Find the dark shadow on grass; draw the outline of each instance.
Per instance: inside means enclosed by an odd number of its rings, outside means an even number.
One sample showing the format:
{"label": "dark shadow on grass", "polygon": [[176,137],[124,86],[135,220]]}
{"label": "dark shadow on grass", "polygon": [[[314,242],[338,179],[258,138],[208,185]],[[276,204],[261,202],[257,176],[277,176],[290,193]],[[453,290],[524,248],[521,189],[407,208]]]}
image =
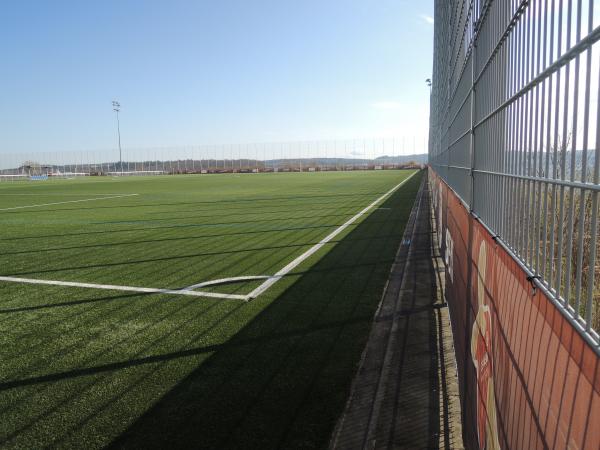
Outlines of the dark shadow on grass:
{"label": "dark shadow on grass", "polygon": [[[276,246],[274,245],[270,246],[232,249],[230,250],[216,250],[212,252],[204,252],[185,255],[167,256],[162,257],[141,259],[122,261],[115,261],[107,263],[64,267],[54,267],[50,269],[45,269],[29,271],[13,272],[2,273],[3,276],[16,276],[29,275],[43,273],[51,273],[76,270],[91,269],[133,265],[143,263],[182,260],[193,258],[209,256],[219,256],[227,254],[231,254],[254,253],[262,251],[279,250],[298,247],[306,247],[315,245],[319,242],[310,241]],[[303,230],[323,228],[336,228],[340,225],[321,225],[317,226],[312,226],[298,227],[297,230]],[[99,244],[92,247],[110,247],[110,244]],[[163,241],[164,239],[158,239],[155,241],[146,241],[149,243]],[[74,247],[73,249],[85,248],[88,246]],[[40,250],[40,252],[45,252],[50,250]],[[355,241],[361,240],[361,238],[356,238]],[[334,244],[338,241],[330,241]],[[179,238],[178,240],[182,240],[186,238]]]}
{"label": "dark shadow on grass", "polygon": [[[149,239],[103,243],[79,245],[75,246],[46,248],[39,248],[28,250],[22,250],[11,252],[3,252],[3,255],[11,255],[30,254],[43,253],[51,251],[79,250],[95,248],[110,248],[129,245],[146,244],[153,244],[165,242],[170,242],[191,241],[199,239],[212,238],[217,238],[235,235],[262,234],[266,234],[276,232],[283,232],[301,230],[323,228],[336,228],[342,225],[330,225],[308,226],[280,229],[273,229],[226,234],[212,235],[198,235],[178,237]],[[318,242],[309,243],[297,245],[313,245]],[[255,250],[257,249],[244,249],[239,251]],[[348,217],[347,213],[344,217]]]}
{"label": "dark shadow on grass", "polygon": [[[134,228],[130,228],[110,230],[105,229],[92,231],[79,231],[71,233],[47,234],[42,234],[27,236],[13,236],[6,238],[0,238],[0,241],[19,241],[33,239],[40,239],[63,238],[78,236],[84,236],[100,234],[104,235],[129,232],[144,231],[165,230],[187,228],[198,228],[230,224],[235,224],[232,222],[220,223],[186,223],[175,225],[160,225],[150,227],[146,226]],[[111,224],[115,225],[139,223],[140,221],[135,220],[131,221],[105,222],[97,222],[89,223],[92,225],[102,225]],[[296,220],[299,218],[306,218],[306,219],[323,217],[332,215],[323,214],[309,217],[291,217],[277,220]],[[256,208],[252,214],[234,214],[238,217],[248,215],[256,216],[261,214],[261,210]],[[153,219],[143,221],[146,225],[164,220],[166,219]],[[203,237],[218,237],[223,235],[204,235]],[[336,205],[335,210],[339,210],[340,206],[339,202],[333,204]],[[170,217],[171,220],[181,220],[181,217]],[[210,218],[221,217],[224,215],[211,215]],[[245,233],[227,233],[226,236]],[[312,212],[322,210],[322,208],[312,209]],[[255,223],[268,222],[268,220],[257,221]],[[351,206],[342,205],[343,208],[351,208]],[[348,213],[339,215],[347,217]],[[250,221],[242,221],[241,223],[250,223]],[[327,208],[328,211],[335,208]],[[205,217],[201,215],[199,218]],[[285,231],[285,228],[280,231]]]}
{"label": "dark shadow on grass", "polygon": [[[106,296],[102,297],[86,299],[29,306],[0,309],[0,315],[5,314],[34,311],[59,307],[70,307],[85,304],[126,300],[142,300],[157,294],[147,293],[149,294],[136,292],[132,294]],[[366,270],[371,266],[383,263],[392,263],[394,259],[386,260],[381,260],[376,263],[360,264],[345,264],[338,267],[333,267],[320,269],[316,268],[305,271],[301,271],[291,272],[283,276],[282,278],[292,277],[308,273],[325,272],[332,274],[337,271],[343,271],[351,269],[356,269],[361,267]],[[182,285],[172,289],[182,289],[187,286]],[[241,289],[237,293],[243,294]],[[335,243],[335,241],[330,242]]]}
{"label": "dark shadow on grass", "polygon": [[181,358],[219,351],[255,344],[263,344],[296,336],[303,336],[307,334],[355,323],[370,323],[372,317],[358,317],[351,320],[333,322],[288,332],[276,333],[266,336],[261,336],[245,341],[236,340],[220,344],[199,347],[163,354],[155,355],[124,361],[111,363],[39,376],[3,382],[0,383],[0,391],[44,383],[114,371],[142,365],[174,360]]}
{"label": "dark shadow on grass", "polygon": [[362,360],[360,370],[354,382],[351,396],[332,438],[331,447],[335,449],[394,448],[438,448],[445,445],[449,449],[448,394],[444,381],[446,356],[444,350],[442,311],[445,307],[439,289],[441,279],[439,268],[434,267],[434,257],[439,258],[432,240],[433,235],[429,212],[429,199],[426,182],[408,224],[406,238],[398,253],[394,267]]}
{"label": "dark shadow on grass", "polygon": [[36,311],[38,310],[59,307],[71,307],[79,305],[100,302],[121,301],[138,297],[144,297],[153,294],[136,293],[130,294],[125,294],[105,296],[96,298],[91,298],[71,301],[51,303],[39,305],[26,306],[11,308],[0,309],[0,314],[5,314]]}
{"label": "dark shadow on grass", "polygon": [[[392,209],[370,215],[296,282],[260,312],[254,319],[227,343],[211,350],[215,353],[162,398],[111,445],[116,448],[275,448],[324,447],[346,400],[350,385],[371,326],[371,321],[384,287],[419,185],[420,177],[415,177],[388,199],[383,206]],[[267,294],[254,302],[269,302]],[[330,270],[344,265],[344,270]]]}
{"label": "dark shadow on grass", "polygon": [[[370,198],[382,195],[385,192],[368,192],[366,193],[357,193],[302,196],[284,196],[262,197],[238,199],[222,199],[210,201],[188,202],[135,204],[83,207],[52,208],[46,209],[37,208],[34,210],[27,209],[9,210],[2,212],[5,214],[30,214],[43,212],[68,211],[80,211],[90,210],[95,211],[103,209],[111,209],[124,208],[128,209],[150,207],[154,208],[156,207],[189,206],[187,207],[218,204],[247,203],[254,203],[264,201],[291,201],[306,200],[313,201],[317,198],[325,198],[327,199],[344,197],[355,198],[358,196],[364,196]],[[120,199],[116,196],[115,199]]]}

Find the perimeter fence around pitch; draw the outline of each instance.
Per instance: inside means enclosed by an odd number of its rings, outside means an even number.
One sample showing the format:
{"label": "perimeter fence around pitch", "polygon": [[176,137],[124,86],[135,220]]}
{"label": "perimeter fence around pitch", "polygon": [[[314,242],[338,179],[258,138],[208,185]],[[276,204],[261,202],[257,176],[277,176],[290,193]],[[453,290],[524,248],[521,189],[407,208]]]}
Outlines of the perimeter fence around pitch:
{"label": "perimeter fence around pitch", "polygon": [[431,104],[429,162],[431,167],[461,199],[466,207],[520,263],[535,285],[562,307],[574,325],[597,350],[600,343],[600,272],[599,256],[600,126],[599,98],[600,54],[600,4],[596,1],[513,1],[468,0],[453,2],[438,0],[436,4],[435,55]]}
{"label": "perimeter fence around pitch", "polygon": [[426,137],[379,138],[271,143],[232,144],[130,149],[124,148],[121,162],[118,150],[35,152],[0,153],[0,180],[12,181],[29,179],[34,176],[65,177],[88,176],[154,175],[175,174],[284,172],[393,169],[419,166],[425,162]]}

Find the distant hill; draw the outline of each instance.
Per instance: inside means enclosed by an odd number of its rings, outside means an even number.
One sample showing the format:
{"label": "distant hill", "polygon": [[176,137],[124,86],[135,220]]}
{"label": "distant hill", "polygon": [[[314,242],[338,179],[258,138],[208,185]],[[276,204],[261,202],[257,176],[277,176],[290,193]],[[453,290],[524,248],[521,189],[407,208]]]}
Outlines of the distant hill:
{"label": "distant hill", "polygon": [[201,159],[158,160],[132,161],[124,160],[122,164],[117,161],[109,161],[98,163],[77,162],[61,164],[48,164],[44,160],[36,161],[26,161],[17,167],[0,169],[0,174],[17,174],[68,173],[72,172],[98,174],[124,171],[128,172],[143,171],[152,171],[172,173],[196,173],[204,170],[213,171],[232,171],[236,170],[245,171],[274,169],[278,168],[282,170],[306,170],[312,168],[334,170],[332,169],[355,168],[372,169],[376,166],[401,166],[413,163],[417,165],[426,164],[428,158],[427,154],[412,154],[414,155],[381,156],[374,159],[362,158],[288,158],[265,160],[248,158],[240,159]]}
{"label": "distant hill", "polygon": [[302,164],[312,164],[320,166],[351,165],[385,164],[405,164],[410,162],[414,162],[420,164],[427,164],[428,154],[415,154],[413,155],[381,156],[374,159],[362,158],[290,158],[266,160],[266,165],[285,165],[291,163],[295,163],[302,162]]}
{"label": "distant hill", "polygon": [[428,154],[415,154],[411,155],[386,156],[382,156],[375,158],[375,161],[381,162],[387,164],[398,164],[405,163],[413,161],[419,163],[426,164],[428,160]]}

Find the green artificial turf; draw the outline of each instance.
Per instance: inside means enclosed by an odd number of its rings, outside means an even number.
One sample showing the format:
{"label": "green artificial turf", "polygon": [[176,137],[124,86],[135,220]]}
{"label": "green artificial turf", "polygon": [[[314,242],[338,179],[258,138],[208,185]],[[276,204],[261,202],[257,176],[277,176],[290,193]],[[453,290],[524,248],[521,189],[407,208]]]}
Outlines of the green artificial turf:
{"label": "green artificial turf", "polygon": [[[421,178],[418,174],[358,223],[353,225],[252,302],[0,282],[0,446],[8,448],[100,448],[108,446],[134,448],[274,448],[324,448],[343,406]],[[244,275],[272,275],[412,173],[407,171],[355,172],[99,178],[0,183],[0,276],[178,289],[207,280]],[[258,282],[213,287],[211,291],[247,294]],[[136,196],[14,209],[10,208],[135,193]]]}

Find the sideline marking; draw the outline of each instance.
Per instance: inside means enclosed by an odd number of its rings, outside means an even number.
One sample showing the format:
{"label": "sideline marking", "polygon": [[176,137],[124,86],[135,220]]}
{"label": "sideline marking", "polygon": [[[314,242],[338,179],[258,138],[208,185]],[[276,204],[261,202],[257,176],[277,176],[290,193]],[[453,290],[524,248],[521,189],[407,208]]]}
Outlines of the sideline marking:
{"label": "sideline marking", "polygon": [[315,253],[349,226],[383,200],[408,181],[420,171],[416,171],[411,175],[400,183],[384,194],[336,229],[314,246],[288,264],[274,275],[270,277],[263,283],[247,295],[249,300],[255,298],[263,293],[279,280],[309,257]]}
{"label": "sideline marking", "polygon": [[84,288],[123,291],[129,292],[152,293],[193,296],[200,297],[220,298],[227,299],[248,300],[248,296],[244,295],[216,293],[190,290],[184,289],[167,289],[112,285],[88,283],[48,280],[12,277],[0,276],[0,281],[12,282],[30,284],[64,286]]}
{"label": "sideline marking", "polygon": [[55,202],[43,204],[30,205],[13,207],[5,208],[1,208],[0,211],[16,210],[21,209],[39,207],[57,205],[63,204],[84,202],[100,200],[113,199],[127,197],[135,196],[140,195],[136,193],[134,194],[126,194],[113,196],[90,198],[86,199],[66,201],[60,202]]}

